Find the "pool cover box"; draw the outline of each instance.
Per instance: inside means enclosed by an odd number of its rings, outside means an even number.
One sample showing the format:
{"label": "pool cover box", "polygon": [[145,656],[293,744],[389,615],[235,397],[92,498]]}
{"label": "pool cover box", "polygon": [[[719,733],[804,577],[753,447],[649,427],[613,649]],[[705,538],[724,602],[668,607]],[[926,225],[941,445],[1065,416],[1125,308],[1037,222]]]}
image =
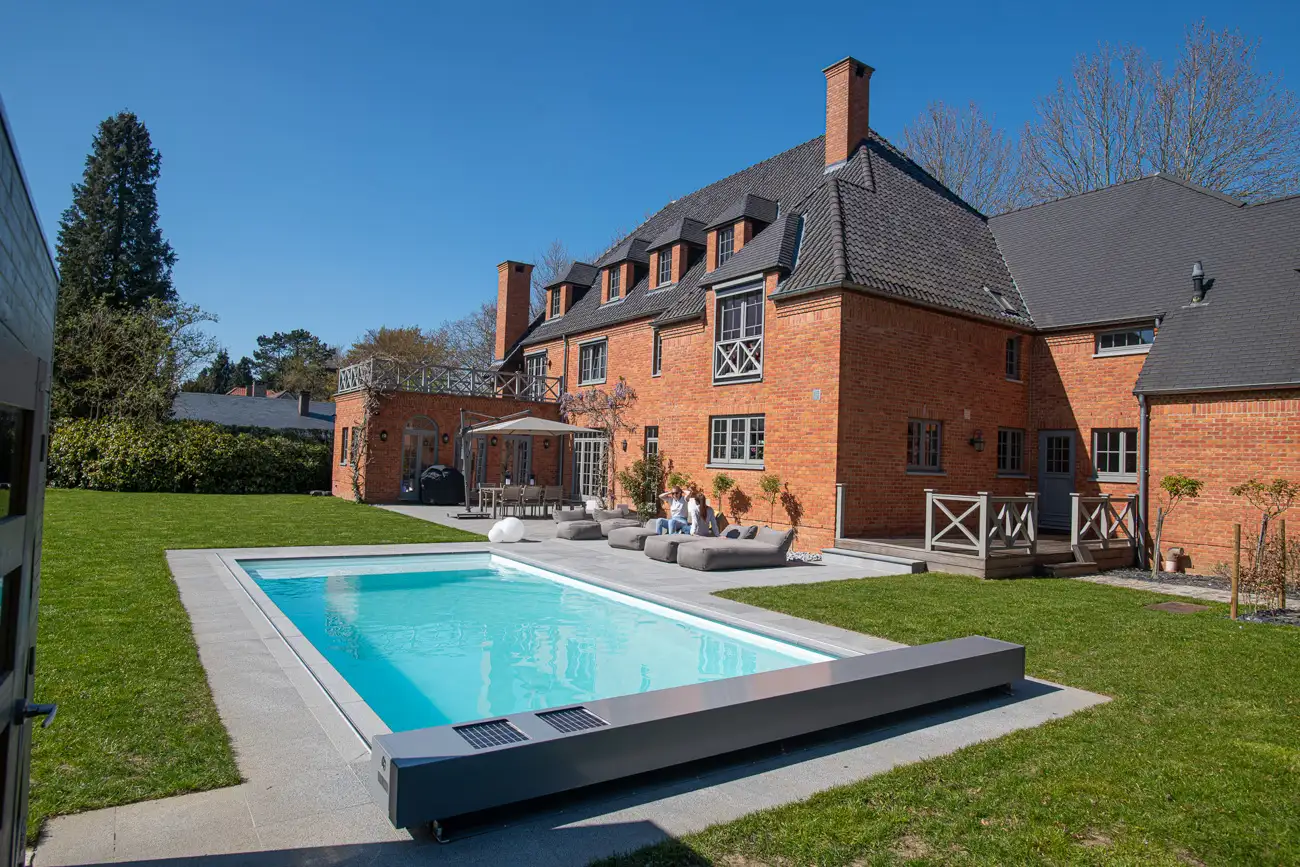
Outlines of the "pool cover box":
{"label": "pool cover box", "polygon": [[584,704],[378,736],[372,745],[371,774],[394,826],[409,827],[721,755],[1015,683],[1024,678],[1024,646],[976,636],[590,702]]}

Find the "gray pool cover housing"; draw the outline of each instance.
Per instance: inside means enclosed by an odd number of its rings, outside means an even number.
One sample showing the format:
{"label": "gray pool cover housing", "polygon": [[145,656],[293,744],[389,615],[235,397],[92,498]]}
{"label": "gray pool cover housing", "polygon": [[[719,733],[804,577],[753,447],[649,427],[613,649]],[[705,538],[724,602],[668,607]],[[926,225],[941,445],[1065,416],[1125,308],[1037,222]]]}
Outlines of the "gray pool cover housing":
{"label": "gray pool cover housing", "polygon": [[975,636],[755,674],[460,724],[381,735],[372,743],[371,787],[397,828],[437,821],[739,751],[1019,682],[1024,678],[1024,646]]}

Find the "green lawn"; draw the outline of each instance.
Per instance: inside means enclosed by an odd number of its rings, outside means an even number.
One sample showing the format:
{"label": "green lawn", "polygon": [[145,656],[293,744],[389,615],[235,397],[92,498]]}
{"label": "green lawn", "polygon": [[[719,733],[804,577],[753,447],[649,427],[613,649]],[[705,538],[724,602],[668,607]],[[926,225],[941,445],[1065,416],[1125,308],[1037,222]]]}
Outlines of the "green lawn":
{"label": "green lawn", "polygon": [[338,499],[300,496],[240,496],[106,493],[52,489],[47,493],[39,616],[36,699],[60,704],[57,721],[49,730],[36,729],[33,756],[30,829],[34,834],[49,816],[235,784],[240,778],[226,734],[215,709],[184,610],[165,563],[165,549],[463,541],[483,538]]}
{"label": "green lawn", "polygon": [[810,585],[728,591],[728,598],[911,644],[979,634],[1025,644],[1032,675],[1109,695],[1114,701],[1052,723],[820,794],[805,802],[759,813],[685,839],[603,863],[620,867],[675,865],[1060,864],[1300,864],[1300,628],[1231,623],[1220,605],[1205,614],[1180,615],[1144,610],[1143,605],[1169,597],[1065,580],[982,581],[960,576],[929,574]]}

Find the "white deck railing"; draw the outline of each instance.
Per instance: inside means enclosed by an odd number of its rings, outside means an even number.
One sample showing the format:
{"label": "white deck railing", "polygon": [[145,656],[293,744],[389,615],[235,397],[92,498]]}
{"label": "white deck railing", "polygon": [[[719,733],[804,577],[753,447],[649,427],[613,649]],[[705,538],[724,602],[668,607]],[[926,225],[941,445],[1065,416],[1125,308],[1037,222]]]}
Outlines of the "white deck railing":
{"label": "white deck railing", "polygon": [[762,372],[763,337],[761,336],[715,341],[715,362],[714,379],[728,379],[740,377],[760,376]]}
{"label": "white deck railing", "polygon": [[529,375],[521,372],[502,372],[483,369],[461,368],[442,365],[410,365],[387,359],[370,358],[339,370],[338,394],[358,391],[368,387],[383,391],[408,391],[435,394],[512,398],[518,400],[553,403],[558,402],[563,391],[562,378]]}
{"label": "white deck railing", "polygon": [[1136,495],[1128,495],[1118,498],[1106,495],[1088,497],[1072,492],[1071,497],[1071,546],[1086,544],[1099,544],[1101,548],[1120,547],[1137,547],[1137,534]]}
{"label": "white deck railing", "polygon": [[973,495],[942,495],[926,489],[925,550],[949,550],[986,558],[993,554],[1020,551],[1032,554],[1037,552],[1038,494],[1031,492],[1019,497],[1002,497],[983,492]]}

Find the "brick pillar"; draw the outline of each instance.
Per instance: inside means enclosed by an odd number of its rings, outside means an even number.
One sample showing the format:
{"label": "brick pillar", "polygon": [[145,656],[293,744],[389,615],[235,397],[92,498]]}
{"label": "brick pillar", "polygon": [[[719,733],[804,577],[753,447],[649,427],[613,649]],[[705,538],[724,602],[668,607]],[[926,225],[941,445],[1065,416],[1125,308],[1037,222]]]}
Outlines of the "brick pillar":
{"label": "brick pillar", "polygon": [[869,133],[869,85],[873,68],[849,56],[825,69],[826,85],[826,111],[825,166],[835,165],[848,159]]}
{"label": "brick pillar", "polygon": [[498,295],[494,353],[497,360],[503,359],[508,350],[521,338],[527,329],[530,320],[529,311],[531,300],[531,273],[534,265],[506,260],[498,266]]}

